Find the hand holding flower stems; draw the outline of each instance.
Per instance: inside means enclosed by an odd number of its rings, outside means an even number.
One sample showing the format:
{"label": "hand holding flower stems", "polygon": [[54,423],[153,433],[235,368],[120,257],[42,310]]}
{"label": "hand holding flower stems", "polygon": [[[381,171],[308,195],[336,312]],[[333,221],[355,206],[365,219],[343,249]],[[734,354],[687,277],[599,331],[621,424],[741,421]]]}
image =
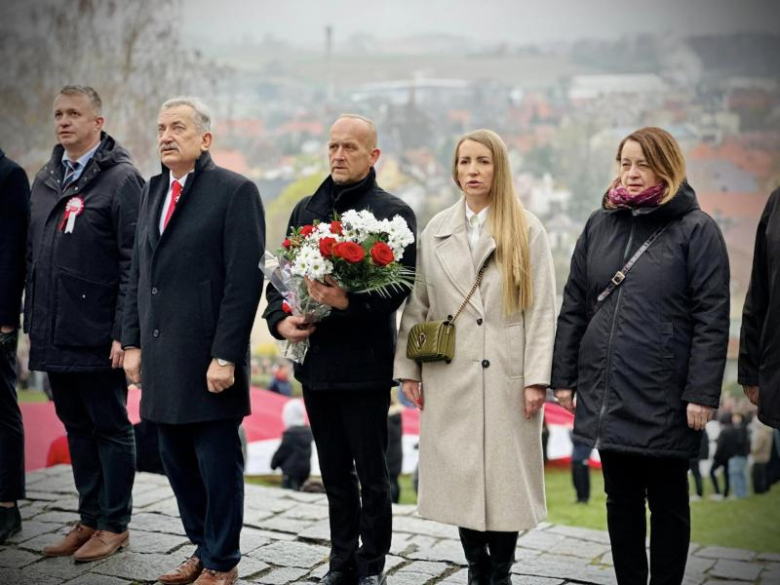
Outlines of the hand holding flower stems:
{"label": "hand holding flower stems", "polygon": [[292,315],[277,324],[277,331],[287,340],[284,356],[301,364],[308,349],[310,336],[316,329],[313,324],[323,319],[334,309],[343,311],[349,308],[349,293],[375,293],[386,297],[390,290],[413,286],[414,272],[400,264],[405,248],[414,241],[414,236],[403,218],[399,216],[379,221],[369,210],[351,210],[330,222],[317,222],[292,229],[275,256],[267,252],[261,269],[285,299],[283,309]]}

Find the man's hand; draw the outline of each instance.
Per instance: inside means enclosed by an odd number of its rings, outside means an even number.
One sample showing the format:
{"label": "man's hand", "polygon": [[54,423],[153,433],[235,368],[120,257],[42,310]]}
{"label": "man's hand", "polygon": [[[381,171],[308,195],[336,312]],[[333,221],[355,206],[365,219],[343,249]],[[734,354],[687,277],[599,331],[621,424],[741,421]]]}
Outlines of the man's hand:
{"label": "man's hand", "polygon": [[714,408],[702,405],[691,403],[689,403],[687,407],[687,418],[688,426],[694,430],[701,431],[705,429],[707,423],[713,418]]}
{"label": "man's hand", "polygon": [[141,350],[137,348],[127,348],[124,352],[123,366],[124,368],[125,374],[129,381],[134,384],[139,384],[141,381]]}
{"label": "man's hand", "polygon": [[524,389],[525,415],[527,419],[531,418],[541,410],[544,404],[546,397],[546,388],[541,386],[529,386]]}
{"label": "man's hand", "polygon": [[349,305],[349,301],[347,291],[339,286],[337,282],[330,276],[327,276],[324,283],[317,280],[305,279],[309,294],[315,301],[332,307],[341,310],[347,309]]}
{"label": "man's hand", "polygon": [[574,400],[574,392],[569,389],[556,389],[554,393],[556,399],[561,406],[566,410],[573,414],[575,413],[576,406]]}
{"label": "man's hand", "polygon": [[402,391],[405,397],[421,410],[423,410],[424,403],[422,383],[416,380],[404,379],[402,382]]}
{"label": "man's hand", "polygon": [[743,390],[745,395],[749,400],[752,404],[758,406],[759,404],[759,386],[743,386]]}
{"label": "man's hand", "polygon": [[11,325],[0,325],[0,333],[11,333],[16,330],[16,327]]}
{"label": "man's hand", "polygon": [[212,359],[207,372],[207,384],[209,392],[216,393],[220,393],[233,385],[235,381],[234,376],[234,372],[235,368],[234,364],[229,363],[224,366],[220,366],[216,359]]}
{"label": "man's hand", "polygon": [[109,359],[111,360],[112,368],[117,369],[123,367],[125,353],[120,342],[116,340],[113,340],[110,353]]}
{"label": "man's hand", "polygon": [[316,329],[314,324],[307,322],[303,317],[293,316],[288,316],[277,324],[277,332],[288,341],[295,342],[299,342],[310,336]]}

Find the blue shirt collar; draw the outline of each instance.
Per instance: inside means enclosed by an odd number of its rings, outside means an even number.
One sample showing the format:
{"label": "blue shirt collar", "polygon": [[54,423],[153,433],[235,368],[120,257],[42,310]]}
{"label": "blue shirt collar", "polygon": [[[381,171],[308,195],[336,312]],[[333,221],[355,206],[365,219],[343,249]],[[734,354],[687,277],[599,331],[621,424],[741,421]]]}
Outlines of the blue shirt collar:
{"label": "blue shirt collar", "polygon": [[67,154],[67,151],[63,151],[62,159],[62,164],[65,165],[67,161],[80,163],[76,174],[79,174],[84,169],[89,161],[93,156],[103,141],[99,141],[93,148],[84,154],[79,158],[75,161],[71,161]]}

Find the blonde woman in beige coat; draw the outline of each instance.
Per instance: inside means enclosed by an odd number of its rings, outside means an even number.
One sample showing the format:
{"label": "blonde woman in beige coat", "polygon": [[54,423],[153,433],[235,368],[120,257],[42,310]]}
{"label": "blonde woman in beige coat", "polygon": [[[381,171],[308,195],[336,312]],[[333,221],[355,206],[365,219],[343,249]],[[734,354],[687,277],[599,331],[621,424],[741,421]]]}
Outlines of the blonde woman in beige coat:
{"label": "blonde woman in beige coat", "polygon": [[[541,434],[543,404],[550,376],[555,324],[555,289],[553,264],[545,230],[537,218],[524,210],[514,191],[506,148],[500,137],[490,130],[478,130],[460,138],[453,161],[453,178],[465,196],[459,202],[435,216],[420,235],[418,247],[418,279],[403,314],[395,360],[394,376],[402,381],[404,394],[421,409],[419,512],[425,518],[458,526],[469,569],[470,585],[509,584],[518,531],[535,527],[546,515]],[[412,325],[427,320],[439,320],[455,314],[474,283],[481,266],[487,265],[481,284],[456,321],[455,355],[451,363],[439,362],[420,364],[406,358],[407,336]]]}

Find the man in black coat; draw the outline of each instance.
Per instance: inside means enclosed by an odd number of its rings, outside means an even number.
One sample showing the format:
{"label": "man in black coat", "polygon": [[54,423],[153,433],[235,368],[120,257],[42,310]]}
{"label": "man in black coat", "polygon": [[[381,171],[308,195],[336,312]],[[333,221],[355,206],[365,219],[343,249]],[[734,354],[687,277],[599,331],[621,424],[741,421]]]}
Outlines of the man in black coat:
{"label": "man in black coat", "polygon": [[125,368],[130,379],[142,385],[141,418],[156,423],[163,465],[175,493],[186,534],[197,547],[193,556],[158,580],[167,584],[195,582],[199,585],[228,585],[238,579],[236,566],[240,560],[239,539],[243,516],[243,455],[238,429],[243,417],[250,414],[249,387],[249,338],[262,290],[262,275],[258,265],[264,251],[264,213],[259,193],[252,181],[215,165],[208,152],[212,140],[209,110],[196,98],[175,98],[162,105],[158,120],[158,144],[164,171],[151,179],[144,190],[132,266],[124,324]]}
{"label": "man in black coat", "polygon": [[[295,375],[302,383],[305,403],[317,448],[324,485],[328,496],[332,547],[329,572],[321,582],[328,585],[384,583],[383,567],[391,543],[392,523],[389,476],[385,456],[387,445],[387,415],[389,406],[396,330],[395,312],[409,292],[396,290],[384,297],[377,294],[354,294],[334,285],[311,281],[308,290],[314,300],[332,307],[332,313],[315,327],[283,311],[281,295],[270,285],[267,290],[268,306],[264,315],[273,336],[295,342],[309,337],[311,345],[303,364],[296,364]],[[373,166],[379,157],[376,128],[372,122],[359,116],[345,115],[338,118],[330,130],[329,157],[331,173],[314,194],[303,199],[294,208],[289,224],[290,228],[311,224],[314,220],[331,221],[334,213],[367,209],[380,220],[400,215],[415,233],[416,218],[408,205],[378,187]],[[415,268],[416,250],[412,243],[404,252],[402,263],[409,268]]]}
{"label": "man in black coat", "polygon": [[78,561],[100,560],[128,544],[135,456],[133,430],[126,411],[127,386],[122,366],[123,354],[120,343],[124,300],[143,180],[131,161],[129,153],[102,130],[101,100],[93,88],[81,86],[65,86],[54,101],[54,122],[58,143],[49,162],[38,173],[32,186],[24,326],[31,336],[30,369],[48,372],[57,414],[65,425],[79,500],[80,520],[63,540],[43,549],[48,556],[73,556]]}
{"label": "man in black coat", "polygon": [[21,518],[16,501],[25,497],[24,439],[22,419],[16,396],[16,355],[20,309],[25,276],[25,255],[27,230],[29,219],[29,202],[30,192],[28,179],[24,170],[11,160],[0,149],[0,543],[21,530]]}
{"label": "man in black coat", "polygon": [[738,379],[750,401],[758,406],[758,417],[764,423],[775,428],[780,428],[780,189],[776,189],[769,197],[757,230],[751,279],[743,311],[738,370]]}

